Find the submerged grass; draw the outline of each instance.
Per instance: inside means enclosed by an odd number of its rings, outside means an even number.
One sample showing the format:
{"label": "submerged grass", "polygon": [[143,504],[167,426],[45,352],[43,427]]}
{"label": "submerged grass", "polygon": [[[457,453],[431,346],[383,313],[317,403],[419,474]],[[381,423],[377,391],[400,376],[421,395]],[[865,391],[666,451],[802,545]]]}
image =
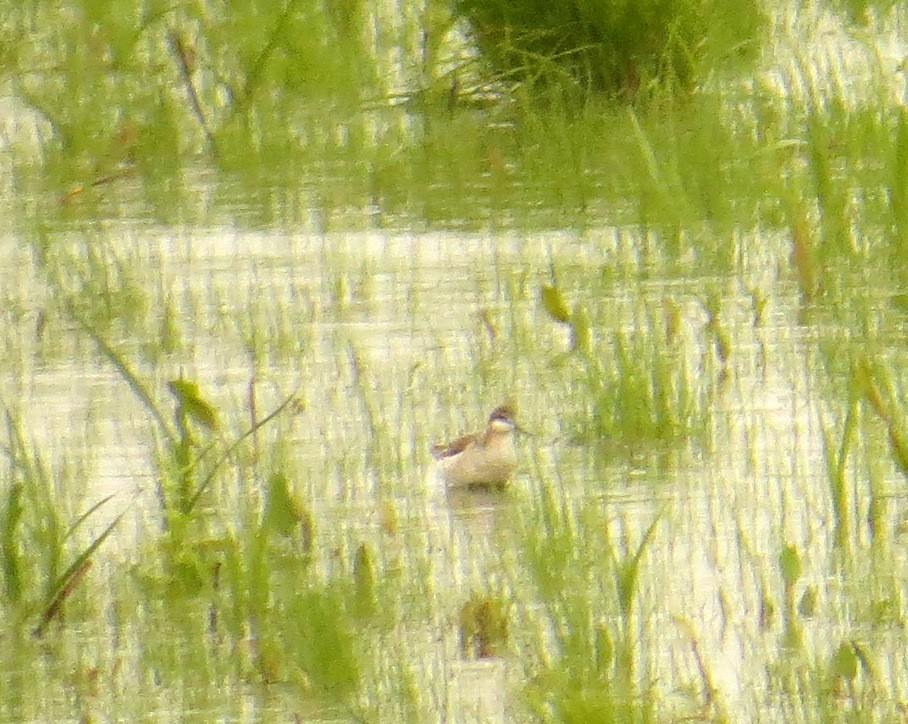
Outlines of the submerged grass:
{"label": "submerged grass", "polygon": [[529,582],[529,592],[515,582],[514,589],[527,598],[520,601],[515,628],[521,632],[519,646],[526,649],[520,658],[528,668],[523,696],[531,714],[542,719],[551,716],[560,721],[651,721],[657,718],[646,640],[639,637],[649,624],[638,619],[639,577],[641,565],[659,520],[658,514],[643,532],[637,545],[625,551],[614,539],[613,527],[593,500],[574,504],[551,483],[540,485],[537,502],[517,530],[520,537],[519,570],[513,573]]}
{"label": "submerged grass", "polygon": [[[50,284],[56,284],[60,313],[70,315],[80,333],[85,334],[149,416],[149,440],[157,455],[155,482],[162,533],[143,556],[132,577],[144,597],[162,602],[158,616],[188,617],[179,634],[189,638],[176,658],[164,656],[160,665],[177,669],[185,665],[214,668],[212,642],[225,636],[231,648],[242,652],[234,675],[251,676],[268,685],[291,685],[298,694],[292,707],[298,711],[321,707],[358,720],[368,719],[376,702],[361,699],[364,686],[383,686],[375,670],[376,651],[393,652],[389,639],[391,622],[402,614],[393,602],[401,584],[392,576],[393,586],[381,580],[380,566],[368,544],[360,543],[347,565],[337,566],[318,539],[319,525],[308,505],[300,501],[289,472],[281,466],[281,444],[270,430],[283,413],[302,411],[295,392],[282,400],[266,415],[259,413],[254,380],[246,399],[251,426],[231,439],[225,432],[227,413],[209,401],[196,382],[183,377],[168,382],[170,401],[162,402],[154,392],[153,375],[145,380],[136,363],[80,315],[74,308],[47,257],[41,259]],[[363,377],[370,373],[353,350],[350,362],[366,408],[375,402]],[[89,278],[78,279],[78,268],[69,268],[68,281],[83,292],[93,286]],[[375,456],[390,449],[389,441],[381,442],[377,425],[367,432],[376,440]],[[377,456],[368,463],[385,469],[391,461]],[[267,487],[260,505],[255,487],[267,479]],[[204,635],[195,618],[205,616],[209,629]],[[232,476],[239,482],[238,490],[227,483]],[[420,706],[403,699],[400,707]],[[237,513],[224,513],[224,505]]]}
{"label": "submerged grass", "polygon": [[[332,374],[306,391],[318,400],[318,386],[345,391],[322,409],[338,412],[334,428],[314,421],[336,437],[319,441],[319,459],[299,473],[286,456],[288,428],[281,417],[266,425],[253,394],[239,411],[211,401],[189,377],[178,378],[170,397],[158,402],[155,391],[173,377],[157,366],[147,372],[125,352],[130,346],[77,328],[71,334],[86,335],[144,408],[152,431],[165,424],[173,433],[153,432],[173,466],[155,473],[171,475],[158,512],[173,511],[168,531],[141,548],[128,585],[150,623],[144,633],[152,639],[139,664],[145,676],[159,676],[167,692],[185,688],[187,706],[213,696],[209,681],[261,681],[264,700],[278,690],[291,691],[280,711],[368,720],[388,711],[423,719],[442,710],[428,681],[430,667],[408,640],[429,630],[436,637],[461,624],[468,652],[507,656],[525,676],[517,708],[539,718],[657,720],[667,711],[720,716],[726,703],[709,689],[716,667],[707,635],[687,626],[686,657],[701,658],[694,672],[671,672],[670,680],[692,688],[684,705],[666,701],[658,648],[663,640],[654,619],[671,609],[673,595],[658,594],[668,536],[689,543],[665,515],[615,524],[623,503],[597,497],[612,492],[598,481],[604,456],[593,446],[599,468],[582,480],[583,494],[560,487],[540,469],[517,481],[517,534],[492,557],[490,583],[474,595],[458,589],[433,590],[431,538],[412,535],[410,557],[392,555],[401,542],[391,526],[372,520],[378,501],[406,508],[416,474],[415,442],[426,433],[431,410],[392,394],[413,373],[388,372],[368,344],[353,344],[345,334],[328,335]],[[716,399],[688,406],[685,390],[699,391],[692,368],[710,389],[748,353],[728,306],[738,298],[699,287],[687,305],[673,283],[671,304],[665,303],[652,265],[632,264],[606,272],[555,254],[555,281],[543,291],[544,314],[535,315],[537,286],[524,258],[495,262],[497,296],[477,293],[494,311],[469,317],[487,344],[474,359],[425,355],[419,379],[445,393],[446,414],[475,400],[477,407],[505,381],[532,380],[534,396],[521,391],[529,410],[554,420],[569,410],[578,426],[597,424],[595,416],[578,412],[589,395],[584,386],[566,403],[564,391],[579,382],[595,383],[606,434],[624,438],[631,446],[661,441],[670,428],[681,442],[715,422]],[[855,592],[853,613],[838,619],[823,613],[831,595],[814,583],[821,575],[838,576],[800,539],[792,546],[806,571],[782,584],[783,635],[764,652],[779,711],[798,711],[798,696],[823,715],[837,710],[829,684],[855,688],[851,700],[860,704],[873,662],[859,628],[862,619],[883,621],[899,595],[892,582],[872,600]],[[355,322],[377,292],[366,287],[356,305],[342,292],[331,292],[336,308],[319,312],[333,324]],[[857,456],[845,432],[828,422],[837,480]],[[873,378],[889,419],[902,419],[900,395],[885,375]],[[781,576],[782,537],[757,569],[771,590]],[[570,327],[565,348],[540,346],[540,327],[555,324]],[[810,644],[811,628],[819,618],[823,627],[839,626],[830,651]],[[345,504],[341,518],[323,512],[331,495]],[[475,386],[467,391],[443,378],[454,370]],[[861,403],[875,424],[882,422],[871,396]],[[810,514],[834,527],[828,508],[817,507]],[[632,301],[619,307],[609,289],[619,287]],[[783,297],[769,294],[762,323]],[[337,488],[317,479],[323,470],[339,481]],[[242,329],[223,320],[220,328],[242,337]],[[810,654],[806,666],[792,661],[799,649]],[[439,525],[433,517],[417,517],[417,526]],[[678,418],[694,422],[674,428],[662,422]],[[677,614],[687,622],[699,609],[687,608]],[[216,416],[222,438],[206,430]],[[742,573],[738,586],[748,595],[751,583]],[[887,573],[879,571],[870,580],[881,588]],[[685,485],[671,470],[672,489]],[[254,364],[266,373],[268,354]],[[584,377],[591,370],[609,382]],[[169,439],[183,456],[168,452]],[[552,444],[554,456],[568,450]],[[382,484],[366,491],[375,476]]]}
{"label": "submerged grass", "polygon": [[[482,108],[453,102],[391,108],[398,77],[369,64],[368,43],[396,48],[365,4],[261,3],[223,17],[192,4],[143,15],[76,6],[63,22],[37,22],[55,6],[9,12],[17,50],[1,61],[56,70],[16,74],[16,94],[39,130],[37,167],[14,150],[22,227],[46,287],[39,300],[44,363],[100,355],[145,417],[143,448],[154,459],[155,523],[128,570],[112,565],[108,640],[131,630],[138,648],[110,655],[133,664],[130,677],[162,699],[178,694],[168,716],[199,710],[223,717],[222,684],[234,706],[250,697],[265,709],[284,690],[279,717],[427,720],[443,711],[429,647],[459,627],[461,658],[507,658],[521,673],[519,710],[538,719],[652,721],[672,715],[732,719],[742,710],[804,720],[899,715],[903,679],[896,489],[908,465],[899,341],[904,324],[906,125],[904,111],[887,99],[881,68],[868,96],[855,100],[840,78],[826,86],[807,62],[741,83],[715,80],[688,98],[661,92],[630,108],[590,102],[581,108],[492,94]],[[512,391],[547,432],[568,430],[593,462],[564,487],[542,466],[515,480],[514,535],[489,553],[465,548],[469,565],[485,567],[481,587],[448,587],[439,570],[458,562],[457,529],[435,536],[443,506],[423,512],[420,456],[439,416],[448,420]],[[118,519],[76,544],[106,498],[71,508],[59,498],[53,471],[12,424],[0,504],[4,620],[45,628],[97,578],[87,567],[108,545]],[[292,232],[301,238],[278,259],[266,253],[247,290],[197,291],[192,263],[172,278],[109,218]],[[456,265],[425,250],[436,238],[417,239],[397,262],[393,243],[367,261],[341,269],[342,251],[318,264],[309,244],[356,244],[340,235],[305,236],[353,226],[572,231],[569,239],[551,236],[547,258],[494,237],[495,252]],[[599,441],[616,441],[634,451],[724,434],[734,461],[687,456],[657,476],[681,515],[640,514],[632,501],[602,497],[633,486],[640,473],[612,464]],[[722,645],[733,639],[765,676],[750,702],[721,696]],[[91,709],[90,684],[120,692],[118,674],[86,659],[79,667],[80,713]],[[302,378],[314,405],[301,430],[292,427],[293,395],[259,407],[271,389],[293,389]],[[245,364],[240,405],[227,405],[210,392],[238,373],[232,353]],[[702,478],[722,489],[711,521],[695,521]],[[556,470],[577,449],[539,436],[524,447],[543,450]],[[33,301],[11,293],[8,351]],[[735,324],[742,283],[752,296],[753,324]],[[483,283],[451,285],[441,301],[427,288],[471,272]],[[666,619],[683,629],[685,669],[665,633]],[[4,651],[3,670],[28,670],[41,655],[27,646],[30,664]],[[87,648],[65,621],[51,645]],[[285,262],[294,278],[285,285],[258,284]],[[356,334],[391,306],[375,339]],[[797,438],[791,450],[766,445],[766,433]],[[242,252],[212,262],[218,274],[244,260]],[[438,276],[419,277],[417,253],[425,253]],[[545,274],[542,320],[531,312]],[[691,692],[679,707],[670,699],[676,684]],[[801,402],[821,428],[801,427]],[[729,545],[728,518],[740,526],[738,545]],[[819,391],[800,396],[802,371]],[[209,184],[191,176],[205,168],[218,174]],[[25,711],[0,695],[0,712]],[[753,398],[733,395],[750,382]]]}
{"label": "submerged grass", "polygon": [[72,552],[77,534],[84,523],[94,518],[94,514],[115,496],[108,496],[99,501],[69,524],[63,518],[66,499],[54,477],[61,473],[51,469],[38,451],[26,442],[18,419],[7,409],[5,413],[8,443],[0,445],[9,463],[5,488],[7,492],[2,513],[2,562],[4,601],[13,615],[12,620],[19,625],[32,623],[34,636],[42,635],[50,623],[61,615],[63,605],[71,596],[91,566],[97,551],[118,525],[124,513],[116,516],[80,550]]}
{"label": "submerged grass", "polygon": [[[556,364],[557,373],[564,377],[576,410],[571,434],[575,441],[607,443],[631,447],[685,441],[705,431],[713,386],[699,381],[691,368],[695,365],[703,371],[713,366],[705,359],[692,364],[688,347],[692,341],[683,337],[680,328],[680,311],[673,300],[664,298],[658,310],[646,309],[636,312],[631,320],[622,319],[604,305],[601,309],[589,310],[580,302],[570,312],[557,286],[543,286],[540,297],[545,311],[554,321],[567,327],[570,333],[570,353]],[[720,373],[728,354],[727,345],[715,309],[704,330],[716,340],[717,369]]]}

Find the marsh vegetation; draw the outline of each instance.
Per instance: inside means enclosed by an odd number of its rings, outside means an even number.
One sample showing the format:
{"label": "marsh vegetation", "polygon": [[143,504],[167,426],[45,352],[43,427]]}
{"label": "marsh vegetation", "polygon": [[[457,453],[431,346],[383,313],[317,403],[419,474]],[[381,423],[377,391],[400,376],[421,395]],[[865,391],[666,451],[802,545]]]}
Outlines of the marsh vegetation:
{"label": "marsh vegetation", "polygon": [[[0,264],[6,281],[0,290],[0,720],[19,721],[109,718],[400,721],[897,720],[908,702],[905,650],[905,486],[908,475],[908,298],[908,119],[905,107],[905,8],[896,3],[798,4],[744,17],[722,37],[680,18],[669,50],[620,62],[601,58],[599,20],[574,16],[580,42],[570,53],[491,3],[260,2],[229,9],[212,3],[33,4],[4,16]],[[519,470],[504,495],[446,495],[431,472],[430,444],[477,425],[504,400],[516,404],[523,427]]]}

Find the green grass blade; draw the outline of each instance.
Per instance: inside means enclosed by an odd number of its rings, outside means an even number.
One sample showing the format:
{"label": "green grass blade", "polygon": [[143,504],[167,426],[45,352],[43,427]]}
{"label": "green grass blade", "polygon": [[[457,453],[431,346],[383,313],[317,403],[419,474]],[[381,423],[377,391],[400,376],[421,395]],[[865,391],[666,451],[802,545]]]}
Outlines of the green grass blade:
{"label": "green grass blade", "polygon": [[256,423],[228,447],[221,456],[214,463],[209,473],[188,501],[184,513],[189,514],[194,508],[201,496],[212,482],[219,468],[245,440],[274,419],[287,407],[297,399],[298,386],[290,395],[281,402],[277,408],[264,418]]}
{"label": "green grass blade", "polygon": [[116,494],[111,494],[98,502],[71,524],[64,536],[63,540],[67,539],[74,533],[81,523],[85,521],[89,517],[97,510],[110,500],[115,497]]}
{"label": "green grass blade", "polygon": [[663,513],[659,512],[655,517],[645,532],[637,549],[631,557],[620,564],[617,570],[619,599],[622,611],[626,619],[630,613],[636,588],[637,580],[642,556],[652,539],[656,527]]}
{"label": "green grass blade", "polygon": [[172,446],[176,443],[177,437],[159,408],[152,398],[148,390],[125,360],[95,329],[74,310],[70,308],[70,314],[87,335],[93,340],[100,351],[116,369],[135,395],[151,414]]}
{"label": "green grass blade", "polygon": [[7,600],[16,605],[21,599],[22,592],[21,565],[17,536],[17,531],[23,510],[21,503],[23,488],[22,483],[15,483],[10,488],[5,512],[0,549],[2,553],[2,567]]}
{"label": "green grass blade", "polygon": [[87,571],[91,563],[91,558],[94,553],[113,531],[125,513],[125,511],[117,516],[107,527],[73,562],[57,579],[51,587],[53,594],[49,598],[41,613],[40,621],[33,632],[35,636],[41,636],[47,625],[55,616],[63,603]]}

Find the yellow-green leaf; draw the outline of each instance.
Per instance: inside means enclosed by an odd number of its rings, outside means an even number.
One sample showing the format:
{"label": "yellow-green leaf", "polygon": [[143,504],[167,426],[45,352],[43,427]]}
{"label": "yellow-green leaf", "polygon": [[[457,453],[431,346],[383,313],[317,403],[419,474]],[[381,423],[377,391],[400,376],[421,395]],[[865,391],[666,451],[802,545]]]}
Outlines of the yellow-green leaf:
{"label": "yellow-green leaf", "polygon": [[802,562],[797,548],[793,545],[789,544],[784,548],[779,557],[779,561],[784,581],[787,586],[793,586],[801,575],[802,571]]}
{"label": "yellow-green leaf", "polygon": [[302,526],[303,531],[309,522],[307,514],[300,504],[295,500],[291,492],[287,476],[281,473],[275,473],[270,478],[267,498],[265,508],[265,524],[268,529],[282,536],[291,536]]}
{"label": "yellow-green leaf", "polygon": [[570,313],[564,301],[560,292],[556,287],[546,285],[541,288],[540,296],[543,307],[554,320],[560,323],[569,324],[571,320]]}
{"label": "yellow-green leaf", "polygon": [[209,430],[214,430],[218,428],[217,412],[214,406],[202,397],[197,383],[183,379],[168,381],[168,386],[171,392],[177,400],[179,406],[184,414],[192,418],[198,423]]}
{"label": "yellow-green leaf", "polygon": [[832,666],[834,676],[850,680],[854,679],[857,673],[858,657],[851,643],[846,641],[841,644],[836,653],[833,659]]}

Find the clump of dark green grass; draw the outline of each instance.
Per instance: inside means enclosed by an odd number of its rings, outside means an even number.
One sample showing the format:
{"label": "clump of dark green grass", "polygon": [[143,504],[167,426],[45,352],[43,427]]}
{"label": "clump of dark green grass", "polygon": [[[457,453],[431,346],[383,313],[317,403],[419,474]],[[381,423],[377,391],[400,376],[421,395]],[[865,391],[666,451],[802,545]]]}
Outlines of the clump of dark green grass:
{"label": "clump of dark green grass", "polygon": [[[606,441],[619,444],[646,442],[675,442],[688,437],[703,429],[708,411],[707,388],[698,385],[689,369],[678,327],[677,307],[667,303],[659,315],[649,311],[637,319],[633,329],[598,330],[590,321],[585,303],[578,303],[574,310],[569,311],[555,286],[542,289],[543,306],[552,318],[570,329],[572,364],[566,365],[560,373],[571,377],[578,394],[577,405],[584,411],[574,430],[574,438],[585,441]],[[729,353],[727,338],[718,323],[718,310],[714,310],[706,329],[714,338],[719,364],[723,366]]]}
{"label": "clump of dark green grass", "polygon": [[705,77],[715,63],[728,64],[728,60],[750,50],[749,56],[754,59],[765,19],[758,5],[727,2],[708,3],[701,0],[645,0],[641,2],[606,1],[593,3],[571,0],[555,3],[532,0],[454,0],[456,11],[468,21],[483,58],[504,83],[520,82],[531,95],[555,91],[579,98],[594,94],[630,99],[659,85],[688,90]]}

